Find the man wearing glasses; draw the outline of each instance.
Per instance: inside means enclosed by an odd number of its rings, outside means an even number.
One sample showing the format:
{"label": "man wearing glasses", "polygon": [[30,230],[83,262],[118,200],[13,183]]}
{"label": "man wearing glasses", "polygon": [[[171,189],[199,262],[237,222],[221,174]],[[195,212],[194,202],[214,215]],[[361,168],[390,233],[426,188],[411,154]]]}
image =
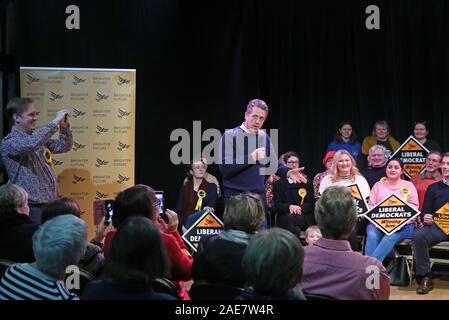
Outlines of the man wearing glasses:
{"label": "man wearing glasses", "polygon": [[282,164],[278,163],[276,151],[268,135],[262,127],[268,115],[268,105],[262,100],[258,99],[254,99],[248,102],[245,114],[245,121],[238,127],[226,131],[222,137],[220,143],[220,168],[223,178],[224,197],[228,198],[231,196],[245,192],[250,192],[258,194],[265,204],[267,203],[264,184],[265,178],[271,174],[275,174],[281,177],[288,177],[295,182],[306,182],[307,180],[301,172],[303,168],[291,169]]}
{"label": "man wearing glasses", "polygon": [[[8,174],[9,182],[23,187],[27,192],[29,197],[28,202],[30,209],[30,219],[37,224],[40,224],[43,205],[57,198],[58,194],[57,185],[57,177],[51,166],[51,153],[61,153],[68,152],[73,144],[73,139],[67,118],[68,110],[61,110],[57,112],[53,120],[37,129],[38,112],[33,101],[28,98],[12,98],[6,106],[6,111],[13,123],[12,131],[2,140],[1,148],[1,156]],[[59,139],[55,140],[50,138],[59,130]]]}
{"label": "man wearing glasses", "polygon": [[415,185],[418,193],[419,203],[419,209],[421,212],[423,206],[424,198],[426,191],[429,186],[434,183],[442,180],[442,175],[440,171],[442,156],[441,152],[437,151],[431,151],[427,156],[426,163],[426,167],[424,172],[420,174],[415,174],[412,178],[411,182]]}

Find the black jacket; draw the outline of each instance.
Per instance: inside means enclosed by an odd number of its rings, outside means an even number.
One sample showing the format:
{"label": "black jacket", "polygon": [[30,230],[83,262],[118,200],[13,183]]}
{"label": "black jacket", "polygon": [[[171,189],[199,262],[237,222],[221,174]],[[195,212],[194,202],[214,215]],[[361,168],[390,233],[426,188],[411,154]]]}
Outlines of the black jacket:
{"label": "black jacket", "polygon": [[15,212],[0,212],[0,259],[6,259],[18,263],[31,262],[35,261],[32,245],[32,237],[34,233],[39,227],[33,223],[27,215],[22,214]]}

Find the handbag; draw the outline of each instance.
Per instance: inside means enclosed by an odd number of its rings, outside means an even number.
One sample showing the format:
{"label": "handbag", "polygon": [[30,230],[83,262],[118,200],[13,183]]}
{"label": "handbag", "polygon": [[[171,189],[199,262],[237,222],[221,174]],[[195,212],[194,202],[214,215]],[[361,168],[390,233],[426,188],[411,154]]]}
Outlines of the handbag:
{"label": "handbag", "polygon": [[390,285],[397,286],[406,287],[411,285],[412,279],[411,273],[411,269],[410,265],[405,256],[398,256],[391,260],[386,269],[386,270],[390,278]]}

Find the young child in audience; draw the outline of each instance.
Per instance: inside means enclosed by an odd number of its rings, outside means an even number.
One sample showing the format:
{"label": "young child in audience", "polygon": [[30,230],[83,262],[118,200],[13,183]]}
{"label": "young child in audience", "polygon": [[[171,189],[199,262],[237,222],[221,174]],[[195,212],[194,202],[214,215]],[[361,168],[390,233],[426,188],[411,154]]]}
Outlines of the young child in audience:
{"label": "young child in audience", "polygon": [[305,239],[309,246],[310,245],[314,245],[322,236],[322,234],[318,226],[317,225],[313,225],[309,227],[308,227],[305,232]]}

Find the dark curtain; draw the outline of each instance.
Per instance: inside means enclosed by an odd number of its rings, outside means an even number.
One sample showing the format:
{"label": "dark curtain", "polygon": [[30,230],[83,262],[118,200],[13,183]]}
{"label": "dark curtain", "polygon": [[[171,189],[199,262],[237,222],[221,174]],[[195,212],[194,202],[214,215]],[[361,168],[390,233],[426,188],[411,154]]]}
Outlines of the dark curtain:
{"label": "dark curtain", "polygon": [[[412,133],[412,122],[421,118],[431,123],[431,134],[447,151],[449,147],[448,87],[449,72],[449,4],[448,0],[342,1],[312,1],[305,3],[294,0],[273,1],[259,0],[194,1],[158,0],[95,0],[23,1],[15,0],[15,59],[17,66],[137,68],[137,82],[136,183],[145,183],[166,192],[169,206],[173,207],[186,168],[171,164],[169,154],[174,142],[170,142],[170,133],[177,128],[184,128],[192,132],[192,120],[202,120],[202,129],[215,128],[222,130],[242,124],[247,100],[257,97],[265,100],[271,109],[264,128],[279,128],[279,153],[294,149],[299,152],[309,177],[322,170],[321,160],[339,122],[345,119],[352,121],[360,141],[371,132],[373,121],[384,119],[388,121],[396,138],[401,142]],[[65,28],[65,7],[71,4],[79,5],[81,13],[81,30],[70,31]],[[372,3],[380,8],[380,30],[367,30],[365,26],[365,8]],[[219,176],[216,166],[211,166],[210,171]]]}

